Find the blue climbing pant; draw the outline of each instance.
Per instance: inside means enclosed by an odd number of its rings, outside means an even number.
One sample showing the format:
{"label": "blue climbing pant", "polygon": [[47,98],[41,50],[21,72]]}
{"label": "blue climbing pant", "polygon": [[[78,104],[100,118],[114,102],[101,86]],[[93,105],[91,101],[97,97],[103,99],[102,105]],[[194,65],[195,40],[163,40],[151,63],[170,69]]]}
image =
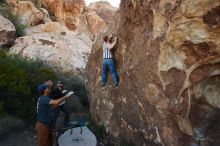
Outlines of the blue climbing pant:
{"label": "blue climbing pant", "polygon": [[116,70],[113,59],[103,59],[102,66],[102,85],[105,85],[107,81],[107,77],[108,69],[110,70],[112,77],[112,79],[115,85],[119,84],[118,83],[118,78]]}

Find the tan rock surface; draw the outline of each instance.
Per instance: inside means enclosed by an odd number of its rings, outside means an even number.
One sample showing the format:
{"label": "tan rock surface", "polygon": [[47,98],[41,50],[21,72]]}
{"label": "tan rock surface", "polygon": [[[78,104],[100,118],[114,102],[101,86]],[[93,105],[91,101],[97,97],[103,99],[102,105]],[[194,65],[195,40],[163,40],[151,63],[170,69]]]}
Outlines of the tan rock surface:
{"label": "tan rock surface", "polygon": [[51,32],[55,32],[62,33],[60,32],[66,33],[70,32],[65,26],[65,25],[59,22],[53,22],[51,21],[44,24],[41,24],[36,26],[30,27],[25,29],[25,33],[28,35],[35,33],[48,32],[48,33]]}
{"label": "tan rock surface", "polygon": [[34,33],[23,37],[17,38],[14,44],[10,49],[11,54],[12,53],[20,54],[23,56],[34,59],[39,59],[46,62],[47,64],[51,66],[56,70],[65,72],[72,71],[79,73],[80,71],[84,71],[91,49],[91,47],[92,43],[90,39],[88,39],[86,35],[69,32],[44,32],[46,33],[40,32],[42,33]]}
{"label": "tan rock surface", "polygon": [[80,32],[86,33],[92,39],[96,36],[101,32],[105,31],[106,27],[107,27],[106,23],[98,14],[91,10],[87,8],[86,7],[83,0],[70,0],[66,1],[52,0],[54,1],[48,0],[43,0],[42,3],[45,7],[46,7],[53,13],[57,20],[57,21],[64,22],[68,29],[72,30],[76,30]]}
{"label": "tan rock surface", "polygon": [[75,17],[82,13],[83,10],[85,5],[83,0],[67,0],[63,1],[57,0],[40,0],[42,1],[42,5],[46,6],[54,15],[56,18],[56,19],[60,20],[64,20],[68,18],[69,17]]}
{"label": "tan rock surface", "polygon": [[36,8],[34,4],[30,1],[11,0],[7,0],[7,4],[11,7],[12,12],[19,20],[21,24],[28,26],[34,26],[39,24],[43,22],[43,20],[44,16],[42,12]]}
{"label": "tan rock surface", "polygon": [[86,13],[85,14],[85,15],[89,29],[91,33],[95,36],[97,36],[101,33],[105,32],[107,29],[107,25],[103,20],[103,19],[99,17],[100,16],[95,13],[96,12],[91,11]]}

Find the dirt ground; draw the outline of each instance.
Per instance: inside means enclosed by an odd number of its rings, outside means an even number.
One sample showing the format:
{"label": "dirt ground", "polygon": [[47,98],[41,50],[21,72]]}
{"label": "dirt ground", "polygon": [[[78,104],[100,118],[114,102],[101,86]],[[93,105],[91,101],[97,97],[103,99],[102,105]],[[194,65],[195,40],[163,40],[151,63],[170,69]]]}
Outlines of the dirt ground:
{"label": "dirt ground", "polygon": [[29,128],[19,129],[18,129],[10,132],[5,135],[4,136],[0,138],[0,146],[37,146],[37,141],[36,130],[35,132],[34,127]]}
{"label": "dirt ground", "polygon": [[[7,133],[1,137],[0,138],[0,146],[37,146],[37,134],[34,125],[30,126],[32,127],[21,128],[11,131]],[[62,127],[63,123],[63,115],[62,115],[58,118],[56,127]],[[98,146],[105,146],[98,142],[97,145]],[[71,116],[71,120],[75,119],[73,118],[75,117]]]}
{"label": "dirt ground", "polygon": [[[3,137],[0,138],[0,146],[37,146],[37,137],[36,132],[34,128],[30,129],[32,128],[27,128],[23,129],[18,129],[14,131],[12,131],[7,134]],[[105,146],[99,142],[98,141],[97,146]]]}

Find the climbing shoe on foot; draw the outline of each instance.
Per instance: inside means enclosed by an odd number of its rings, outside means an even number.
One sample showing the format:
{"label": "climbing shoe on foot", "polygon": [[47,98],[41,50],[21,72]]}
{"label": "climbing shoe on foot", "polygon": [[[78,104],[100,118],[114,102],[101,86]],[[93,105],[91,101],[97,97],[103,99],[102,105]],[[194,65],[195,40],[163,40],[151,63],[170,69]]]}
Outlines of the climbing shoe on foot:
{"label": "climbing shoe on foot", "polygon": [[120,83],[119,81],[115,83],[116,88],[118,88],[118,87]]}

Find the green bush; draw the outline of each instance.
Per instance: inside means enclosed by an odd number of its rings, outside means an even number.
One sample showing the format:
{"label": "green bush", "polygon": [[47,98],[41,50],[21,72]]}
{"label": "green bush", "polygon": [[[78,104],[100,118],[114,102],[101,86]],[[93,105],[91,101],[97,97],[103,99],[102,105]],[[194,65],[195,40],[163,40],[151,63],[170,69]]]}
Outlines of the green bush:
{"label": "green bush", "polygon": [[42,62],[38,61],[29,60],[25,58],[23,58],[18,55],[8,55],[5,51],[0,51],[0,107],[0,115],[4,115],[7,114],[17,116],[23,119],[28,120],[33,120],[35,119],[34,115],[36,111],[35,110],[36,102],[39,95],[37,90],[37,86],[45,80],[48,79],[55,80],[56,76],[54,72],[50,69],[44,66]]}
{"label": "green bush", "polygon": [[1,0],[0,3],[0,14],[12,22],[15,27],[16,31],[17,38],[18,37],[23,36],[25,34],[24,31],[26,27],[26,26],[20,23],[18,19],[12,12],[10,8],[6,3],[5,5],[3,0]]}
{"label": "green bush", "polygon": [[7,115],[16,116],[22,119],[27,121],[31,121],[36,120],[35,113],[36,115],[36,106],[37,100],[40,95],[37,90],[37,86],[45,81],[49,79],[54,81],[54,87],[57,80],[62,80],[67,90],[72,90],[75,92],[75,96],[71,98],[67,101],[70,110],[79,113],[81,113],[89,110],[88,107],[88,101],[85,88],[83,83],[83,79],[76,77],[76,75],[72,73],[56,73],[50,68],[46,66],[42,61],[36,60],[32,60],[24,58],[19,55],[10,55],[4,51],[0,51],[0,111],[0,117]]}
{"label": "green bush", "polygon": [[6,3],[5,2],[5,0],[0,0],[0,4]]}

